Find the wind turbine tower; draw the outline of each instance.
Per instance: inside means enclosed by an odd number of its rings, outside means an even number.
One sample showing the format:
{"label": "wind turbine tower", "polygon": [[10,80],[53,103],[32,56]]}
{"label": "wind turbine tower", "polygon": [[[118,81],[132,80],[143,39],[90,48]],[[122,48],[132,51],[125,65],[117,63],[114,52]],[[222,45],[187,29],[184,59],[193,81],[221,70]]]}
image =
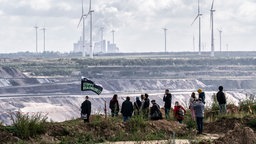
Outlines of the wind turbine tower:
{"label": "wind turbine tower", "polygon": [[103,37],[104,27],[100,27],[101,37],[101,48],[102,52],[104,50],[106,53],[106,49],[104,49],[103,45],[104,45],[103,41],[104,43],[103,39],[105,39]]}
{"label": "wind turbine tower", "polygon": [[198,1],[198,13],[196,17],[192,23],[191,25],[193,25],[193,24],[198,18],[199,22],[199,45],[198,43],[199,47],[199,55],[201,55],[201,19],[202,13],[201,15],[200,9],[199,0]]}
{"label": "wind turbine tower", "polygon": [[210,16],[211,28],[211,57],[214,57],[214,24],[213,13],[215,12],[214,8],[213,10],[214,0],[212,2],[212,3],[210,11],[211,12]]}
{"label": "wind turbine tower", "polygon": [[163,28],[164,32],[165,40],[165,54],[167,52],[167,48],[166,39],[167,30],[169,30],[167,28]]}
{"label": "wind turbine tower", "polygon": [[38,26],[36,25],[34,26],[36,33],[36,53],[38,53]]}
{"label": "wind turbine tower", "polygon": [[44,51],[42,52],[45,52],[45,36],[46,28],[45,27],[41,29],[43,32],[43,45]]}
{"label": "wind turbine tower", "polygon": [[82,20],[83,24],[82,22],[83,25],[83,27],[82,30],[83,28],[82,33],[82,48],[83,52],[82,50],[82,56],[85,57],[85,17],[88,17],[84,14],[83,1],[83,0],[82,1],[82,14],[77,27],[79,27],[79,26]]}
{"label": "wind turbine tower", "polygon": [[193,33],[193,50],[195,53],[195,37]]}
{"label": "wind turbine tower", "polygon": [[220,43],[220,53],[222,50],[222,30],[221,29],[217,30],[219,31]]}
{"label": "wind turbine tower", "polygon": [[92,13],[95,11],[91,9],[91,0],[90,0],[89,7],[89,11],[87,15],[90,14],[90,58],[93,58],[93,53],[92,40]]}
{"label": "wind turbine tower", "polygon": [[112,44],[114,44],[114,35],[115,31],[114,30],[110,31],[112,32]]}

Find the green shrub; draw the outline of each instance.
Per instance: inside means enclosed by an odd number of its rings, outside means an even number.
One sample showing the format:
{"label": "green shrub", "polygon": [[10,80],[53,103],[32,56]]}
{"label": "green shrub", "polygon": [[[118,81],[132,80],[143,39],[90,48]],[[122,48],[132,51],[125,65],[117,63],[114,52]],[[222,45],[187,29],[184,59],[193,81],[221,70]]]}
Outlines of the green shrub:
{"label": "green shrub", "polygon": [[248,122],[247,123],[248,126],[254,129],[256,129],[256,119],[253,119]]}
{"label": "green shrub", "polygon": [[253,113],[255,114],[256,112],[256,103],[254,103],[251,108],[252,108]]}
{"label": "green shrub", "polygon": [[115,135],[112,136],[107,140],[112,141],[123,141],[127,139],[127,134],[125,132],[121,131],[119,132]]}
{"label": "green shrub", "polygon": [[15,134],[17,136],[22,139],[27,139],[30,137],[34,137],[39,134],[45,133],[46,129],[46,122],[47,118],[44,114],[44,116],[40,113],[35,114],[31,116],[30,116],[27,114],[22,114],[19,112],[11,116],[11,119],[13,123],[13,125],[9,127],[9,130]]}
{"label": "green shrub", "polygon": [[89,143],[93,143],[93,134],[91,132],[87,132],[89,133],[86,133],[82,135],[79,136],[77,142],[77,143],[81,143],[81,144],[85,142]]}
{"label": "green shrub", "polygon": [[168,135],[163,131],[160,131],[156,132],[146,133],[145,139],[148,140],[161,140],[166,139],[166,135]]}
{"label": "green shrub", "polygon": [[213,94],[212,96],[213,102],[211,106],[211,111],[215,111],[219,110],[219,105],[217,101],[217,97],[216,94]]}
{"label": "green shrub", "polygon": [[127,123],[129,130],[133,132],[137,131],[141,129],[144,129],[146,126],[146,122],[143,117],[144,116],[140,116],[140,115],[138,116],[133,116]]}
{"label": "green shrub", "polygon": [[255,104],[253,101],[249,100],[243,100],[245,101],[241,101],[239,104],[239,110],[243,112],[250,113],[254,112],[253,111],[252,107],[253,109]]}
{"label": "green shrub", "polygon": [[101,125],[105,122],[103,121],[107,121],[100,115],[94,115],[96,116],[92,117],[92,121],[91,119],[89,125],[92,126],[96,127],[99,126],[103,126]]}
{"label": "green shrub", "polygon": [[189,121],[185,121],[185,125],[186,124],[188,129],[191,130],[195,129],[196,127],[196,122],[193,120],[187,120]]}

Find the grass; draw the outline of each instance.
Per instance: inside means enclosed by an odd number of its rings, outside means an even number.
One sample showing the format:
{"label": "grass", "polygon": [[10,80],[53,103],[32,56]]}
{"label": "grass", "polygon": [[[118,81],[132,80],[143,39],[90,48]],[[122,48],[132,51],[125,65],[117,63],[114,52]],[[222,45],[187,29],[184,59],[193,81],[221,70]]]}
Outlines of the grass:
{"label": "grass", "polygon": [[[17,143],[30,143],[31,138],[34,142],[47,143],[47,140],[43,139],[40,139],[40,135],[42,136],[46,135],[51,137],[55,142],[63,144],[70,144],[72,143],[81,144],[85,142],[88,143],[100,143],[104,142],[125,141],[133,141],[140,142],[138,141],[161,140],[170,140],[173,138],[172,135],[175,131],[175,138],[188,139],[191,141],[195,140],[196,122],[191,119],[191,115],[188,109],[183,122],[187,126],[185,127],[176,129],[182,125],[175,127],[170,127],[171,130],[166,130],[163,125],[163,129],[159,127],[162,122],[157,122],[146,120],[141,116],[134,116],[128,121],[124,123],[122,120],[121,116],[117,117],[105,117],[101,115],[92,115],[90,123],[83,123],[83,120],[79,119],[72,120],[60,123],[46,122],[47,117],[40,114],[37,114],[30,116],[26,114],[17,113],[11,117],[14,125],[8,126],[0,126],[1,130],[6,130],[11,133],[20,138],[20,139]],[[219,114],[214,116],[214,120],[229,119],[238,118],[242,120],[247,126],[256,128],[256,120],[248,113],[248,109],[245,109],[246,105],[252,106],[256,103],[247,103],[243,103],[241,110],[237,113],[233,113],[222,115]],[[170,125],[171,126],[176,124],[172,121],[177,121],[171,116]],[[207,110],[211,112],[211,109]]]}
{"label": "grass", "polygon": [[255,118],[250,120],[246,123],[249,127],[250,127],[254,129],[255,131],[256,129],[256,119]]}
{"label": "grass", "polygon": [[162,140],[167,138],[168,137],[169,137],[167,133],[163,131],[159,131],[157,132],[148,133],[145,135],[145,139],[148,140]]}
{"label": "grass", "polygon": [[46,116],[39,113],[35,114],[31,116],[27,114],[22,114],[19,112],[12,115],[11,114],[11,119],[13,123],[13,125],[5,128],[8,130],[18,137],[22,139],[29,139],[30,137],[34,137],[38,135],[42,134],[46,132],[46,122],[47,118]]}
{"label": "grass", "polygon": [[[123,141],[137,141],[146,140],[144,141],[153,140],[160,140],[164,139],[166,140],[170,138],[170,132],[165,130],[157,129],[151,127],[150,122],[152,122],[144,119],[142,118],[144,117],[138,116],[132,117],[130,120],[124,123],[120,117],[111,117],[105,118],[99,115],[95,115],[91,117],[91,122],[87,124],[84,124],[82,120],[80,120],[80,124],[78,123],[76,127],[79,127],[84,126],[85,129],[83,129],[82,133],[74,130],[68,135],[66,136],[62,136],[60,140],[62,144],[75,143],[81,143],[85,141],[89,143],[100,143],[104,142]],[[63,122],[65,123],[65,127],[73,127],[76,122],[68,122],[70,123]],[[70,130],[75,129],[77,128],[71,128],[73,129],[68,129]],[[74,120],[77,121],[79,120]]]}
{"label": "grass", "polygon": [[139,116],[134,116],[127,122],[127,126],[131,132],[135,132],[140,130],[141,131],[145,131],[145,129],[144,129],[147,125],[146,121],[144,120],[143,116],[137,115]]}

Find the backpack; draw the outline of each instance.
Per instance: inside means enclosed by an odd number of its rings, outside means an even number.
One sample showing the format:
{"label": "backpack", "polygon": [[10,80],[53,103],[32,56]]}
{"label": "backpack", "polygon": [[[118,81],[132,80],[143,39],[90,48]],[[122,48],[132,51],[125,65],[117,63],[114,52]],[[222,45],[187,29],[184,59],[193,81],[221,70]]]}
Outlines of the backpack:
{"label": "backpack", "polygon": [[178,112],[177,112],[179,116],[184,116],[184,111],[181,106],[180,108],[179,106]]}

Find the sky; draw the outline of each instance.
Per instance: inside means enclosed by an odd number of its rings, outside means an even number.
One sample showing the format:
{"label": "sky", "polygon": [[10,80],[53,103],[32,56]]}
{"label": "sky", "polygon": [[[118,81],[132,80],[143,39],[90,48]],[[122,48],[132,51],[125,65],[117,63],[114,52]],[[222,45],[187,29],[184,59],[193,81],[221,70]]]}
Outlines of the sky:
{"label": "sky", "polygon": [[[100,41],[100,27],[104,27],[104,39],[112,41],[112,35],[111,30],[115,30],[115,42],[120,49],[120,52],[162,52],[165,50],[164,43],[164,33],[163,28],[167,28],[167,52],[190,51],[198,50],[198,20],[192,26],[191,24],[197,15],[197,0],[92,0],[93,18],[93,41]],[[29,52],[36,52],[36,34],[34,26],[38,25],[38,51],[43,52],[43,33],[42,28],[46,27],[46,51],[72,52],[73,48],[73,43],[77,42],[82,34],[82,26],[78,26],[82,7],[81,0],[0,0],[0,53]],[[214,32],[215,50],[220,51],[220,41],[218,29],[222,29],[222,50],[237,51],[256,51],[256,0],[215,0],[214,5],[215,12],[214,15]],[[202,15],[202,51],[210,51],[211,30],[210,29],[210,9],[212,0],[200,0]],[[89,19],[86,19],[85,30],[86,28],[85,39],[89,40]],[[84,12],[88,11],[89,0],[84,0]],[[195,50],[193,46],[193,34],[195,38]]]}

